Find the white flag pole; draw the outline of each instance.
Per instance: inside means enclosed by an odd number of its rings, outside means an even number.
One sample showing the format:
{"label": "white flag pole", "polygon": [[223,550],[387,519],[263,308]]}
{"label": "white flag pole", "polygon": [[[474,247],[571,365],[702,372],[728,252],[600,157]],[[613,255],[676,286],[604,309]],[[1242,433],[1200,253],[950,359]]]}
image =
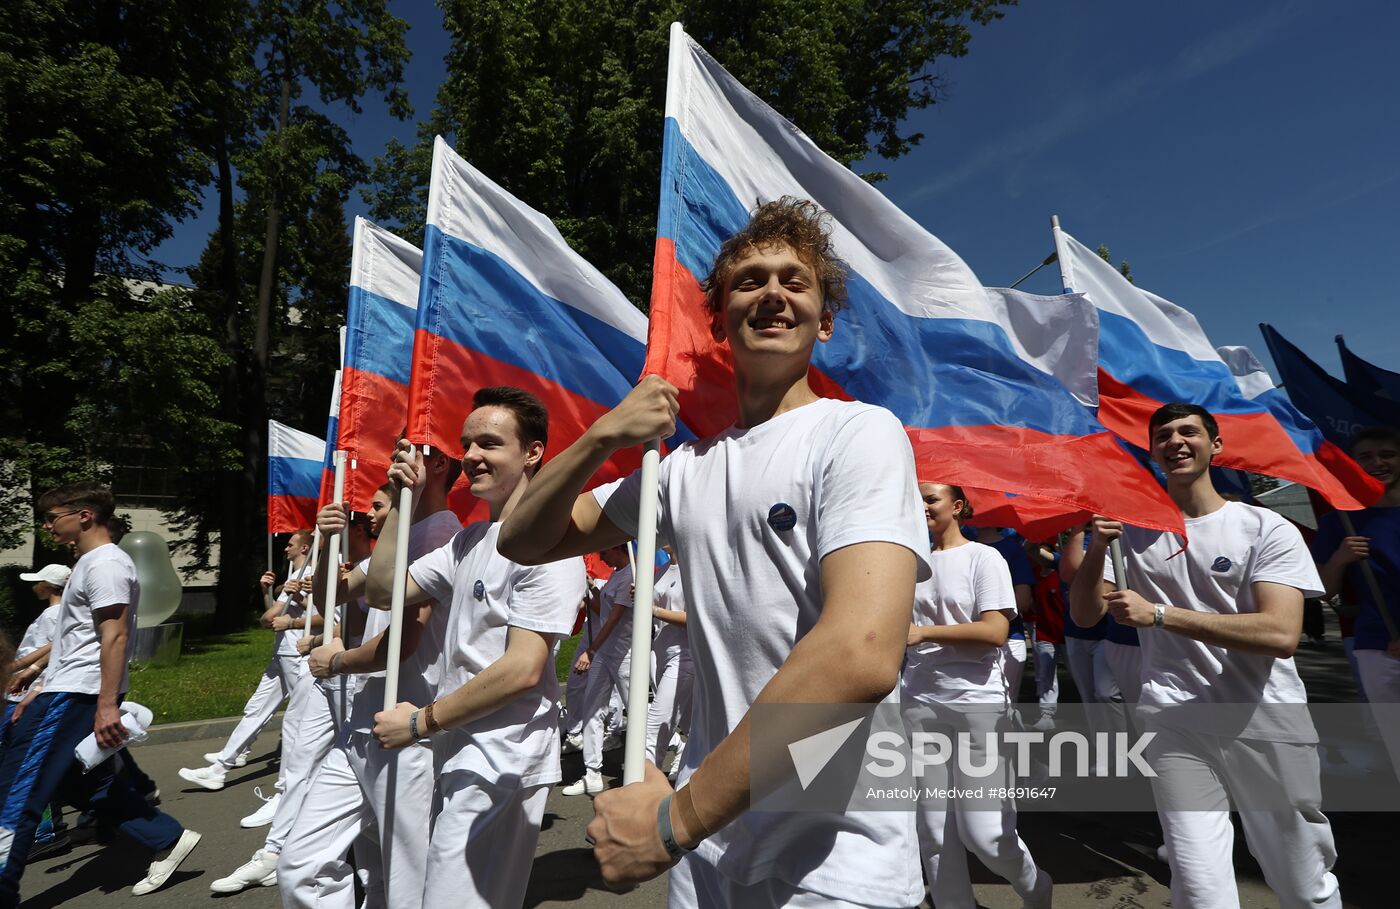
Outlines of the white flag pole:
{"label": "white flag pole", "polygon": [[637,542],[633,571],[634,591],[631,660],[632,671],[629,683],[628,717],[625,743],[623,785],[642,781],[646,751],[646,722],[652,637],[656,539],[659,491],[659,439],[646,443],[641,468]]}
{"label": "white flag pole", "polygon": [[[313,537],[311,549],[308,559],[309,568],[304,565],[300,573],[301,577],[314,576],[318,566],[319,545],[321,537],[319,526],[313,530]],[[308,592],[304,598],[305,630],[309,635],[316,612],[316,606],[313,594]]]}
{"label": "white flag pole", "polygon": [[[1056,255],[1058,261],[1063,293],[1074,293],[1069,272],[1069,257],[1058,215],[1051,215],[1051,223]],[[1120,539],[1115,539],[1110,542],[1110,554],[1113,566],[1116,586],[1120,590],[1129,590]]]}
{"label": "white flag pole", "polygon": [[[383,709],[388,712],[397,704],[403,628],[403,616],[405,605],[408,562],[409,535],[413,519],[413,491],[411,487],[405,487],[399,491],[397,532],[395,540],[395,555],[387,645],[387,658]],[[425,444],[423,451],[426,457],[429,449]],[[413,455],[414,451],[411,446],[408,454]]]}
{"label": "white flag pole", "polygon": [[[342,557],[341,551],[343,542],[348,542],[348,534],[335,533],[331,535],[328,546],[328,562],[323,566],[325,573],[324,589],[327,597],[327,604],[324,608],[325,614],[325,623],[323,629],[323,640],[328,642],[335,636],[335,624],[334,620],[338,588],[338,571]],[[344,504],[344,496],[346,461],[346,452],[338,450],[333,453],[334,473],[334,482],[333,503]],[[308,622],[308,635],[311,627]]]}

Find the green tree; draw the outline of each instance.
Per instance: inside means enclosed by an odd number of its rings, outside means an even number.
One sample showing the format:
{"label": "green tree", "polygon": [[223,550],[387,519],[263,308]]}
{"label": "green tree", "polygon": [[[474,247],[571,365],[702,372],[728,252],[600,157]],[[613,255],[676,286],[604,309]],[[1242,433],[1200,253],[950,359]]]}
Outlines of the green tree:
{"label": "green tree", "polygon": [[551,0],[442,0],[446,27],[452,36],[447,75],[415,148],[393,145],[377,163],[373,190],[365,195],[377,220],[412,232],[422,223],[432,136],[438,132],[493,179],[553,219],[569,242],[641,305],[649,285],[658,197],[669,22],[677,20],[740,80],[792,120],[835,158],[848,165],[874,155],[892,159],[906,153],[923,137],[903,126],[908,113],[936,102],[943,87],[933,70],[937,61],[966,53],[974,26],[1001,17],[998,0],[864,2],[860,0],[780,0],[759,4]]}
{"label": "green tree", "polygon": [[[1129,283],[1134,283],[1134,281],[1128,261],[1124,259],[1117,265],[1118,270]],[[1107,263],[1112,264],[1111,252],[1105,244],[1100,244],[1096,251],[1097,255]]]}

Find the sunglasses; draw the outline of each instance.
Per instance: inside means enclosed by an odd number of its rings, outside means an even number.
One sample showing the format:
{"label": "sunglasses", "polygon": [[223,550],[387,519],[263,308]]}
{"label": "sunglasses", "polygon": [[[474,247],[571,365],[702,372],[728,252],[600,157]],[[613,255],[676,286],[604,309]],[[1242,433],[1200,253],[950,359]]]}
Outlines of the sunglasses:
{"label": "sunglasses", "polygon": [[74,509],[69,511],[56,512],[52,511],[44,512],[42,516],[43,523],[47,524],[51,524],[61,517],[79,513],[85,509]]}

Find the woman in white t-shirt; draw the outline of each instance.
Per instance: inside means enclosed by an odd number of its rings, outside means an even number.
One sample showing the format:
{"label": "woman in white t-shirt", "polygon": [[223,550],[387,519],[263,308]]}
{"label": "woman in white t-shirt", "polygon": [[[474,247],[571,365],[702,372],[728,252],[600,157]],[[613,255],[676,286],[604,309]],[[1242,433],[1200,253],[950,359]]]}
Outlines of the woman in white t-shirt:
{"label": "woman in white t-shirt", "polygon": [[[1007,880],[1028,907],[1050,907],[1052,885],[1049,875],[1038,868],[1016,831],[1014,800],[972,796],[937,797],[939,791],[989,789],[1012,783],[1005,760],[988,758],[989,737],[1005,729],[1009,706],[1004,669],[1004,650],[1016,605],[1007,562],[995,548],[964,538],[958,522],[971,516],[971,509],[960,487],[928,482],[919,485],[930,535],[932,578],[917,585],[902,684],[904,711],[911,730],[946,735],[956,748],[970,748],[973,753],[924,768],[917,825],[927,881],[935,905],[942,909],[975,908],[966,853],[970,849],[988,869]],[[963,769],[984,767],[989,771],[977,777]]]}

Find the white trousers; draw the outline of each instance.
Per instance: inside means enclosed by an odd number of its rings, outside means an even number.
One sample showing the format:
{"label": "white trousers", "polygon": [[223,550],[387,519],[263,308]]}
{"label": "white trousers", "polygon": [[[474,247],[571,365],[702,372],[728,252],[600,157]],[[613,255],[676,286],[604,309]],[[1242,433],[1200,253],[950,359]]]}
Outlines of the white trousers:
{"label": "white trousers", "polygon": [[615,694],[620,694],[625,704],[630,676],[630,652],[625,652],[621,660],[597,659],[592,662],[586,674],[589,678],[584,697],[583,761],[586,770],[597,772],[602,768],[602,748],[605,729],[604,719],[607,708]]}
{"label": "white trousers", "polygon": [[1057,710],[1058,696],[1058,678],[1056,665],[1057,645],[1051,642],[1037,638],[1034,642],[1034,668],[1041,716],[1054,718]]}
{"label": "white trousers", "polygon": [[1064,641],[1066,660],[1082,701],[1087,704],[1121,701],[1122,697],[1104,653],[1105,641],[1066,637]]}
{"label": "white trousers", "polygon": [[693,667],[688,648],[667,658],[661,654],[653,677],[655,692],[648,709],[646,733],[646,759],[658,765],[676,729],[688,731],[693,689]]}
{"label": "white trousers", "polygon": [[1018,702],[1027,656],[1026,640],[1022,639],[1008,639],[1007,644],[1009,658],[1003,662],[1007,685],[1009,703],[1014,705]]}
{"label": "white trousers", "polygon": [[1343,906],[1332,867],[1337,855],[1328,819],[1320,811],[1321,792],[1317,751],[1314,745],[1221,738],[1148,721],[1155,736],[1144,752],[1156,776],[1151,782],[1171,866],[1171,901],[1174,909],[1240,909],[1232,858],[1234,830],[1229,816],[1231,799],[1244,806],[1240,816],[1250,853],[1256,858],[1282,909]]}
{"label": "white trousers", "polygon": [[265,850],[278,853],[282,851],[308,791],[315,768],[323,762],[333,746],[343,714],[336,711],[332,697],[308,672],[296,683],[283,723],[282,756],[283,792],[265,843]]}
{"label": "white trousers", "polygon": [[[1040,872],[1027,847],[1017,833],[1015,801],[1011,799],[951,799],[920,796],[915,823],[925,872],[933,904],[940,909],[976,909],[977,904],[972,887],[967,856],[969,850],[986,868],[1006,880],[1024,901],[1032,895]],[[965,762],[960,758],[924,768],[920,791],[1006,787],[1014,784],[1009,763],[1000,757],[991,775],[974,777],[963,773],[963,764],[978,768],[988,763],[987,734],[1005,728],[1005,714],[994,708],[985,713],[933,707],[933,714],[906,687],[904,694],[912,729],[941,732],[957,742],[959,733],[967,733],[971,753]]]}
{"label": "white trousers", "polygon": [[1141,647],[1104,640],[1103,655],[1125,703],[1134,704],[1138,703],[1143,683],[1141,668]]}
{"label": "white trousers", "polygon": [[[354,909],[353,870],[344,858],[353,843],[357,865],[367,874],[365,909],[417,909],[421,908],[434,790],[432,747],[422,741],[396,751],[384,751],[368,733],[343,733],[316,773],[278,864],[278,881],[285,907]],[[394,818],[388,819],[388,807],[394,808]]]}
{"label": "white trousers", "polygon": [[1400,715],[1400,665],[1400,660],[1389,656],[1385,650],[1359,649],[1354,651],[1357,672],[1367,697],[1374,718],[1398,779],[1400,779]]}
{"label": "white trousers", "polygon": [[569,668],[565,692],[565,708],[561,726],[567,735],[581,734],[586,720],[584,713],[584,705],[589,674],[575,672],[571,664]]}
{"label": "white trousers", "polygon": [[860,905],[804,890],[774,878],[746,885],[736,883],[724,876],[695,853],[689,853],[669,871],[667,909],[714,909],[718,907],[751,907],[769,909],[867,909]]}
{"label": "white trousers", "polygon": [[453,771],[438,778],[440,808],[433,822],[422,903],[426,907],[452,907],[456,909],[515,909],[523,904],[535,855],[549,787],[544,785],[528,787],[487,781],[466,771]]}
{"label": "white trousers", "polygon": [[297,680],[306,670],[306,661],[296,656],[274,654],[266,666],[257,686],[245,705],[242,717],[219,754],[218,762],[226,771],[234,768],[238,755],[249,748],[284,700],[289,698]]}

